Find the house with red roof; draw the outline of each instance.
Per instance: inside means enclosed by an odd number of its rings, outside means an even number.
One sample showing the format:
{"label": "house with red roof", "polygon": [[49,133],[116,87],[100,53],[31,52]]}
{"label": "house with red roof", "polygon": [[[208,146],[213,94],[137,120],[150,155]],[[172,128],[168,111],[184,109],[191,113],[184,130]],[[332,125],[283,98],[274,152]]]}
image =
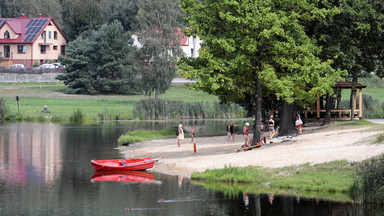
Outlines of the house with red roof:
{"label": "house with red roof", "polygon": [[[177,34],[177,38],[181,48],[184,54],[184,56],[189,57],[197,58],[199,55],[198,50],[201,48],[202,40],[200,40],[198,36],[192,37],[194,36],[189,36],[189,37],[184,34],[181,28],[178,28],[176,33],[174,34]],[[133,45],[139,48],[143,47],[142,46],[138,39],[138,35],[132,34],[133,41],[134,39]]]}
{"label": "house with red roof", "polygon": [[8,66],[14,64],[23,64],[27,67],[31,67],[36,62],[40,64],[46,63],[48,61],[53,61],[57,60],[60,54],[65,55],[65,47],[67,43],[67,39],[64,33],[53,18],[48,18],[41,15],[35,18],[28,18],[24,15],[18,18],[0,18],[0,53],[4,60],[0,64],[0,66]]}
{"label": "house with red roof", "polygon": [[180,29],[178,33],[181,47],[186,57],[188,57],[197,58],[199,55],[198,51],[201,47],[202,41],[198,36],[189,36],[189,37],[185,35],[184,34]]}

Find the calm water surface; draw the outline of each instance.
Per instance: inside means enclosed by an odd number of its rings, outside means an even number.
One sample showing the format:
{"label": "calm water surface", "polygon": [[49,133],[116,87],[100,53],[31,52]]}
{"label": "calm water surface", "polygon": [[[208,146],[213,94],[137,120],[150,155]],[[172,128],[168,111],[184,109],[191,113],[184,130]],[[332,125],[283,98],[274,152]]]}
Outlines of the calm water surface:
{"label": "calm water surface", "polygon": [[[250,194],[240,194],[235,197],[228,197],[219,192],[210,191],[201,186],[191,184],[189,179],[177,176],[170,176],[158,173],[127,173],[120,175],[107,176],[115,181],[98,181],[102,175],[96,175],[89,161],[93,159],[103,159],[122,158],[116,149],[118,137],[128,131],[140,128],[159,129],[177,125],[177,122],[128,122],[116,124],[112,123],[88,126],[78,126],[51,124],[40,124],[20,123],[0,125],[0,216],[29,215],[181,215],[368,215],[365,213],[380,213],[374,208],[347,203],[346,204],[315,200],[304,200],[294,197],[274,196]],[[184,122],[185,125],[196,124],[198,134],[203,135],[225,134],[226,121],[198,121],[194,122]]]}

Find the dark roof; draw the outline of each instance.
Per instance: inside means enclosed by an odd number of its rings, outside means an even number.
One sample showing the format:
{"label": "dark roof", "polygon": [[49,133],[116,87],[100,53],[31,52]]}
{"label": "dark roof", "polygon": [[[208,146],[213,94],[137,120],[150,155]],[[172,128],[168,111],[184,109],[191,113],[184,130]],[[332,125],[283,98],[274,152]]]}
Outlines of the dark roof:
{"label": "dark roof", "polygon": [[[352,89],[352,82],[350,81],[338,81],[335,86],[335,88],[341,88],[348,89]],[[366,86],[358,83],[356,83],[354,84],[355,88],[366,88]]]}
{"label": "dark roof", "polygon": [[41,16],[40,16],[36,18],[27,18],[23,16],[19,18],[0,18],[0,29],[6,24],[8,24],[11,29],[17,34],[20,35],[15,39],[0,39],[0,43],[20,43],[18,44],[32,43],[36,40],[46,26],[48,25],[49,21],[52,21],[63,35],[65,37],[64,33],[62,31],[57,24],[52,18],[48,18]]}

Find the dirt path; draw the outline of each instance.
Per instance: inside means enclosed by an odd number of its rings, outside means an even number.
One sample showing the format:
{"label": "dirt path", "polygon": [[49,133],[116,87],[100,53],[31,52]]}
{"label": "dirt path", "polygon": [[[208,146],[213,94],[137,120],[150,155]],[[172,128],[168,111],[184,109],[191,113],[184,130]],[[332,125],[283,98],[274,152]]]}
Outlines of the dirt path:
{"label": "dirt path", "polygon": [[334,131],[320,130],[320,132],[309,133],[304,130],[304,135],[283,140],[275,138],[274,143],[265,145],[259,148],[249,151],[244,151],[236,153],[234,150],[242,145],[242,137],[236,135],[235,142],[227,142],[225,136],[215,137],[198,137],[194,139],[197,146],[197,153],[193,153],[193,145],[188,138],[182,141],[182,147],[177,147],[177,139],[154,140],[136,144],[122,148],[125,157],[141,157],[148,156],[161,159],[151,170],[170,174],[190,176],[192,172],[200,172],[208,169],[223,168],[226,166],[238,166],[242,167],[250,165],[254,165],[268,167],[281,167],[306,163],[314,164],[338,160],[359,161],[373,157],[384,153],[384,144],[370,144],[370,138],[380,132],[376,131],[370,132],[368,126],[355,129],[347,129]]}

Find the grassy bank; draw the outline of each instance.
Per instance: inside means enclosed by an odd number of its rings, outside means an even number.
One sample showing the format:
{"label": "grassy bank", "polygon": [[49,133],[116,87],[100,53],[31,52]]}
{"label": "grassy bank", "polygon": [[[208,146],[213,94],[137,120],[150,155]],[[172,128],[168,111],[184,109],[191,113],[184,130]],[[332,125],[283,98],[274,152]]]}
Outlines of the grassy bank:
{"label": "grassy bank", "polygon": [[305,164],[298,166],[293,166],[273,169],[269,168],[257,167],[252,166],[244,167],[227,167],[223,169],[213,170],[207,170],[201,173],[194,173],[191,175],[192,179],[197,180],[226,182],[237,183],[252,183],[279,188],[287,188],[310,191],[343,192],[343,193],[351,191],[353,180],[352,176],[353,170],[352,166],[346,161],[336,161],[334,162],[313,165]]}
{"label": "grassy bank", "polygon": [[[257,193],[270,193],[283,195],[311,197],[336,201],[351,201],[379,203],[384,203],[382,194],[384,190],[384,155],[364,161],[351,163],[347,161],[336,161],[314,165],[304,164],[297,166],[291,166],[279,168],[268,168],[256,166],[240,167],[234,167],[228,166],[223,169],[219,169],[207,170],[201,173],[193,173],[191,176],[195,184],[200,184],[205,186],[214,190],[219,190],[230,195],[236,195],[240,192]],[[384,131],[384,125],[377,125],[364,120],[350,122],[340,121],[322,130],[345,130],[364,127],[367,131]],[[365,140],[367,143],[376,144],[383,144],[384,140],[384,134],[380,133]]]}
{"label": "grassy bank", "polygon": [[[142,95],[73,95],[63,94],[65,87],[63,83],[18,83],[16,84],[6,84],[0,85],[0,94],[4,97],[9,109],[8,118],[12,121],[52,121],[52,119],[57,122],[68,122],[72,115],[80,108],[86,121],[103,120],[118,120],[135,119],[133,104],[141,100],[149,98]],[[218,102],[218,98],[203,92],[196,92],[188,89],[180,85],[174,86],[165,93],[159,96],[161,100],[179,100],[185,102],[197,102],[212,103]],[[42,112],[44,105],[48,105],[49,113]],[[19,96],[19,104],[16,100],[16,96]]]}
{"label": "grassy bank", "polygon": [[119,137],[118,142],[119,144],[130,143],[128,144],[134,143],[141,142],[149,140],[158,139],[162,139],[174,137],[177,129],[177,127],[171,127],[167,129],[159,131],[139,130],[129,132]]}

